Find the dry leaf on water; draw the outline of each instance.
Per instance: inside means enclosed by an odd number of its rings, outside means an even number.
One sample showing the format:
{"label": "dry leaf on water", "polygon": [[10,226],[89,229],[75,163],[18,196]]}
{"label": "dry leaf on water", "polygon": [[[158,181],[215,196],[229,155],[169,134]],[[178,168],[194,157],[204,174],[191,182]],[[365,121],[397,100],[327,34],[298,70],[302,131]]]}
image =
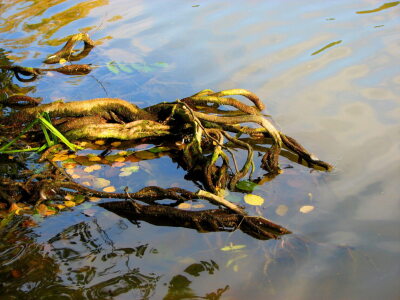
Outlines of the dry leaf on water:
{"label": "dry leaf on water", "polygon": [[247,194],[244,196],[244,200],[247,204],[255,206],[259,206],[263,204],[264,203],[264,199],[261,197],[257,195],[251,194]]}
{"label": "dry leaf on water", "polygon": [[178,205],[178,208],[181,209],[187,210],[191,208],[191,204],[187,203],[182,203]]}
{"label": "dry leaf on water", "polygon": [[308,205],[304,205],[306,206],[303,206],[298,210],[302,213],[308,213],[314,210],[314,206]]}
{"label": "dry leaf on water", "polygon": [[116,191],[115,187],[113,186],[107,186],[109,187],[105,187],[103,190],[104,192],[108,192],[111,193]]}
{"label": "dry leaf on water", "polygon": [[288,206],[284,205],[279,205],[276,209],[275,211],[277,215],[282,216],[286,215],[286,214],[288,210]]}

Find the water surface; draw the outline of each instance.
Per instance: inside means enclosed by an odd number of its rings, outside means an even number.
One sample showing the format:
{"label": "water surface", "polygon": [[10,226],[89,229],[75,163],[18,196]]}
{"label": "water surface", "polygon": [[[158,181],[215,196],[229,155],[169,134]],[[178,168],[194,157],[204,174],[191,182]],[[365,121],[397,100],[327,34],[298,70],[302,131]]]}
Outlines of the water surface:
{"label": "water surface", "polygon": [[[43,59],[61,46],[67,35],[86,30],[99,44],[83,62],[100,66],[89,76],[64,77],[60,75],[43,78],[36,83],[32,96],[42,97],[48,102],[59,99],[76,100],[108,96],[126,99],[142,107],[187,96],[206,88],[217,90],[245,87],[259,95],[281,130],[300,141],[322,159],[336,165],[332,173],[316,172],[283,159],[280,164],[294,166],[253,192],[267,200],[260,209],[248,208],[290,229],[294,233],[279,240],[258,241],[240,232],[200,234],[194,230],[153,226],[145,223],[137,226],[94,205],[94,214],[88,218],[79,207],[42,221],[39,227],[27,229],[9,228],[0,241],[0,294],[6,299],[30,297],[36,299],[57,296],[74,299],[178,299],[211,296],[219,290],[223,299],[395,299],[400,297],[398,282],[400,271],[399,147],[400,41],[400,2],[368,1],[176,1],[80,0],[18,1],[1,1],[0,46],[12,62],[39,68]],[[184,174],[166,157],[147,162],[148,173],[130,179],[134,188],[153,183],[166,187],[177,185],[195,191],[195,185],[183,179]],[[113,73],[105,66],[110,61],[149,66],[141,71]],[[230,244],[247,246],[239,251],[221,251],[222,247]],[[316,208],[305,215],[298,210],[306,204]],[[275,213],[281,204],[289,209],[283,216]],[[164,68],[149,68],[160,61]]]}

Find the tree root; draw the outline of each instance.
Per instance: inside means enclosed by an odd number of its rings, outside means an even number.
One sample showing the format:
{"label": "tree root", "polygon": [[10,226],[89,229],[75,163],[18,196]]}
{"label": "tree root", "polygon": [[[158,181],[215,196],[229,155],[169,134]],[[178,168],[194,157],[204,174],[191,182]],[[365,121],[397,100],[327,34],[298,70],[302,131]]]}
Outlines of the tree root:
{"label": "tree root", "polygon": [[[55,142],[49,142],[46,130],[40,135],[34,120],[40,116],[43,120],[43,115],[50,119],[53,131],[71,140],[87,140],[108,139],[126,141],[144,141],[160,145],[168,145],[169,154],[187,173],[186,178],[195,181],[201,188],[195,193],[177,188],[164,189],[152,186],[143,189],[135,193],[111,193],[98,191],[74,182],[68,174],[55,163],[49,160],[53,150],[58,151],[61,145],[55,145],[44,152],[41,159],[50,161],[50,170],[37,174],[31,173],[29,177],[18,181],[8,178],[0,178],[0,200],[10,204],[27,199],[37,204],[50,199],[55,199],[69,191],[83,195],[96,197],[126,199],[120,202],[102,203],[101,206],[133,220],[145,220],[153,224],[192,228],[202,231],[231,231],[237,229],[259,239],[277,238],[279,235],[289,233],[288,230],[261,217],[248,216],[242,208],[228,201],[221,196],[226,188],[236,192],[240,180],[248,175],[250,181],[254,168],[253,154],[255,150],[265,152],[261,160],[261,167],[268,171],[267,177],[271,178],[279,174],[279,159],[283,147],[285,153],[296,155],[299,163],[307,162],[308,166],[330,171],[332,166],[311,154],[294,139],[277,130],[271,121],[262,114],[265,105],[255,94],[243,89],[233,89],[218,92],[204,90],[191,96],[169,103],[162,103],[142,109],[131,103],[118,98],[102,98],[64,103],[60,101],[41,105],[39,100],[27,96],[13,95],[4,101],[2,105],[17,106],[18,110],[0,118],[1,130],[11,138],[23,126],[30,123],[32,128],[25,143],[26,147],[45,141],[49,148]],[[78,34],[71,37],[62,49],[47,58],[44,63],[58,63],[62,59],[69,61],[79,60],[87,55],[95,45],[87,34]],[[81,75],[88,74],[92,68],[88,65],[71,65],[50,69],[29,68],[17,66],[4,66],[0,68],[14,73],[17,78],[23,81],[32,81],[45,72],[53,71],[69,75]],[[172,207],[185,200],[205,199],[214,205],[226,207],[221,209],[197,211],[185,211]],[[233,152],[238,148],[243,149],[247,152],[246,161],[239,168]],[[81,53],[73,55],[72,50],[77,41],[84,41],[84,48]],[[155,201],[164,199],[175,200],[175,204],[161,205]],[[241,96],[247,98],[254,105],[249,105],[232,97]],[[234,107],[233,111],[226,112],[218,109],[221,105]],[[142,201],[148,205],[138,204],[135,200]],[[242,123],[251,123],[253,127],[246,126]],[[264,144],[270,147],[258,146]]]}
{"label": "tree root", "polygon": [[189,228],[198,230],[200,232],[231,231],[239,229],[253,237],[262,240],[276,238],[281,235],[291,233],[288,230],[261,217],[254,217],[244,216],[240,214],[233,214],[221,209],[206,210],[200,211],[184,211],[171,207],[159,205],[142,205],[134,201],[120,201],[114,202],[101,203],[100,206],[132,221],[137,222],[139,219],[158,226],[168,226]]}

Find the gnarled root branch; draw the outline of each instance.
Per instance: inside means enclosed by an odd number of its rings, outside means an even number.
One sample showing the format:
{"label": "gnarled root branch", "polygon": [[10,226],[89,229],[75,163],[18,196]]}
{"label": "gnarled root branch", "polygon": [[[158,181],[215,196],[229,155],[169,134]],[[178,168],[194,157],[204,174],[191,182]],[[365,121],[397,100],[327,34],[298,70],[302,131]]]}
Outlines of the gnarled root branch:
{"label": "gnarled root branch", "polygon": [[120,201],[99,204],[100,206],[130,220],[134,221],[143,220],[149,223],[160,226],[169,226],[190,228],[198,230],[199,232],[230,231],[239,229],[255,238],[264,240],[267,239],[276,238],[281,235],[291,233],[288,230],[261,217],[251,217],[227,212],[226,210],[218,209],[198,211],[184,211],[171,207],[159,205],[142,205],[134,201]]}

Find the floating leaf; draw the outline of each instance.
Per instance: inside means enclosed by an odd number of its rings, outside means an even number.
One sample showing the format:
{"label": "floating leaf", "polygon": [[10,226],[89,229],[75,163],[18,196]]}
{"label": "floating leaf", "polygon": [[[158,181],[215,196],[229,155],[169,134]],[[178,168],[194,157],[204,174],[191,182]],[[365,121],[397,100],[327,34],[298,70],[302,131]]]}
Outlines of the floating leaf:
{"label": "floating leaf", "polygon": [[80,177],[81,176],[77,174],[73,174],[70,176],[74,179],[79,179]]}
{"label": "floating leaf", "polygon": [[121,142],[117,141],[110,144],[112,145],[110,146],[117,147],[121,145]]}
{"label": "floating leaf", "polygon": [[68,194],[64,196],[64,199],[71,201],[74,199],[74,196],[70,194]]}
{"label": "floating leaf", "polygon": [[100,177],[96,178],[94,178],[93,183],[93,187],[98,188],[103,188],[109,186],[111,182],[109,182],[111,181]]}
{"label": "floating leaf", "polygon": [[81,195],[77,195],[75,196],[73,201],[77,204],[80,204],[85,201],[85,196]]}
{"label": "floating leaf", "polygon": [[179,209],[187,210],[191,208],[191,204],[187,203],[183,202],[185,203],[180,203],[178,206]]}
{"label": "floating leaf", "polygon": [[245,258],[249,255],[245,254],[240,254],[240,255],[229,260],[228,261],[226,264],[227,269],[232,263],[244,258]]}
{"label": "floating leaf", "polygon": [[59,204],[58,204],[54,207],[56,207],[60,210],[64,209],[65,207],[65,205]]}
{"label": "floating leaf", "polygon": [[314,210],[314,206],[308,205],[304,205],[306,206],[303,206],[298,210],[302,213],[308,213]]}
{"label": "floating leaf", "polygon": [[128,65],[120,63],[118,63],[118,67],[123,71],[128,73],[132,73],[133,71]]}
{"label": "floating leaf", "polygon": [[69,169],[73,169],[78,165],[75,163],[65,163],[63,166],[64,168]]}
{"label": "floating leaf", "polygon": [[94,170],[90,165],[89,167],[85,167],[83,170],[84,172],[89,173],[93,172]]}
{"label": "floating leaf", "polygon": [[103,167],[101,165],[97,164],[93,165],[90,167],[94,170],[99,170]]}
{"label": "floating leaf", "polygon": [[76,206],[75,202],[71,201],[64,201],[64,205],[67,207],[72,207]]}
{"label": "floating leaf", "polygon": [[203,204],[195,204],[191,206],[196,209],[204,208],[206,206]]}
{"label": "floating leaf", "polygon": [[127,172],[135,172],[139,171],[140,167],[139,169],[139,166],[135,165],[127,167],[125,167],[121,168],[122,171]]}
{"label": "floating leaf", "polygon": [[125,158],[123,157],[118,157],[113,161],[118,162],[124,162],[125,160]]}
{"label": "floating leaf", "polygon": [[101,158],[98,156],[93,155],[89,156],[88,160],[90,161],[94,161],[92,162],[97,161],[101,161]]}
{"label": "floating leaf", "polygon": [[113,61],[109,62],[106,65],[108,69],[109,70],[113,73],[115,74],[119,74],[120,72],[115,62]]}
{"label": "floating leaf", "polygon": [[55,155],[52,159],[52,161],[64,161],[68,159],[69,158],[68,155]]}
{"label": "floating leaf", "polygon": [[241,181],[240,181],[236,184],[236,188],[237,188],[244,191],[251,192],[252,192],[257,185],[257,184],[251,181],[245,180]]}
{"label": "floating leaf", "polygon": [[102,190],[105,192],[107,192],[111,193],[116,191],[115,187],[113,186],[108,186],[110,187],[106,187]]}
{"label": "floating leaf", "polygon": [[126,177],[131,175],[133,173],[131,172],[122,172],[117,176],[122,177]]}
{"label": "floating leaf", "polygon": [[10,213],[13,212],[18,215],[19,213],[22,209],[22,207],[21,207],[17,204],[16,203],[12,203],[9,208],[8,212]]}
{"label": "floating leaf", "polygon": [[201,5],[192,5],[192,7],[199,7]]}
{"label": "floating leaf", "polygon": [[231,242],[231,244],[220,249],[222,251],[234,251],[246,248],[246,245],[233,245]]}
{"label": "floating leaf", "polygon": [[285,205],[280,205],[276,208],[275,212],[277,215],[282,216],[286,215],[287,211],[288,211],[288,207]]}
{"label": "floating leaf", "polygon": [[87,181],[85,181],[81,183],[83,184],[81,185],[91,186],[91,183]]}
{"label": "floating leaf", "polygon": [[63,65],[67,63],[67,60],[63,58],[62,57],[59,61],[59,64]]}
{"label": "floating leaf", "polygon": [[257,195],[251,194],[247,194],[244,196],[244,200],[247,204],[257,206],[262,205],[264,203],[264,199],[261,197]]}
{"label": "floating leaf", "polygon": [[112,164],[111,167],[122,167],[126,165],[126,163],[120,162],[116,162]]}
{"label": "floating leaf", "polygon": [[156,153],[168,151],[171,149],[167,147],[155,147],[150,149],[147,151],[154,153]]}
{"label": "floating leaf", "polygon": [[98,140],[94,142],[95,144],[100,145],[104,145],[105,143],[105,141],[103,140]]}
{"label": "floating leaf", "polygon": [[92,202],[98,202],[102,199],[101,198],[93,197],[89,197],[89,201]]}
{"label": "floating leaf", "polygon": [[122,151],[118,152],[118,154],[119,155],[123,156],[128,154],[128,152],[126,151]]}
{"label": "floating leaf", "polygon": [[133,63],[132,62],[131,67],[134,69],[139,72],[142,72],[147,73],[153,71],[153,69],[149,66],[145,64]]}
{"label": "floating leaf", "polygon": [[135,153],[135,157],[139,158],[143,160],[149,160],[153,159],[157,157],[158,156],[153,153],[149,151],[140,151]]}

